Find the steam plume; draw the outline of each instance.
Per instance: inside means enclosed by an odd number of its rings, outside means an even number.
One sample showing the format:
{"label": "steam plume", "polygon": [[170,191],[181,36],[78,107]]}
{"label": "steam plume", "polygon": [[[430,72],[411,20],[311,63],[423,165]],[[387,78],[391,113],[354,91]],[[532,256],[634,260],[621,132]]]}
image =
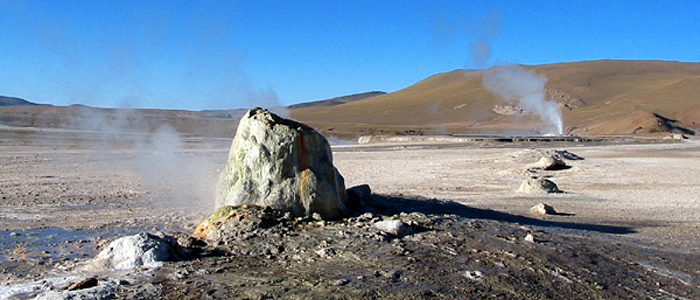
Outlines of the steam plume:
{"label": "steam plume", "polygon": [[494,9],[479,22],[473,25],[473,33],[477,38],[471,42],[470,47],[471,58],[474,65],[480,68],[484,67],[488,61],[492,56],[492,48],[491,44],[492,40],[500,34],[502,26],[501,23],[501,13],[499,9]]}
{"label": "steam plume", "polygon": [[483,78],[483,83],[486,88],[496,94],[502,99],[511,103],[517,103],[521,108],[532,111],[538,114],[541,120],[545,122],[546,127],[541,129],[546,133],[554,133],[563,134],[563,125],[562,114],[560,109],[556,102],[545,100],[545,85],[547,81],[546,76],[537,74],[532,71],[526,70],[518,65],[507,65],[493,68],[486,71]]}

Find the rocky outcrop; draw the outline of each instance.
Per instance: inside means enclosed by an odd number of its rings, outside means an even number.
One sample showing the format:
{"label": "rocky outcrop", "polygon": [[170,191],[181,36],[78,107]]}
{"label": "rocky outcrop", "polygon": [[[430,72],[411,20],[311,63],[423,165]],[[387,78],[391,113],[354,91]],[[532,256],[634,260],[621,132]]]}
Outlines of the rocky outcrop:
{"label": "rocky outcrop", "polygon": [[532,112],[528,110],[526,110],[517,105],[495,105],[492,109],[493,112],[497,113],[497,114],[510,116],[511,115],[528,115],[532,114]]}
{"label": "rocky outcrop", "polygon": [[559,170],[563,169],[567,167],[566,163],[563,160],[559,155],[553,154],[555,155],[548,155],[544,156],[536,163],[530,167],[546,170]]}
{"label": "rocky outcrop", "polygon": [[318,132],[306,125],[280,117],[263,108],[254,108],[247,112],[240,122],[230,151],[227,163],[218,180],[215,204],[217,208],[227,205],[234,206],[246,204],[268,207],[288,212],[295,216],[310,216],[316,213],[325,219],[340,218],[345,212],[346,193],[343,178],[333,165],[331,149],[326,139]]}
{"label": "rocky outcrop", "polygon": [[517,191],[523,193],[538,194],[553,193],[557,193],[561,192],[558,187],[555,183],[545,178],[537,177],[530,177],[523,181],[519,187]]}
{"label": "rocky outcrop", "polygon": [[553,215],[557,214],[556,210],[551,206],[545,203],[540,203],[530,208],[530,212],[533,214],[538,215]]}
{"label": "rocky outcrop", "polygon": [[123,237],[113,241],[92,260],[88,262],[84,269],[89,270],[102,270],[106,269],[125,270],[137,268],[141,267],[146,268],[153,268],[162,266],[162,261],[174,260],[178,258],[181,250],[175,239],[171,237],[160,234],[141,233],[136,235]]}
{"label": "rocky outcrop", "polygon": [[563,91],[549,88],[545,88],[545,99],[548,101],[552,101],[556,102],[558,106],[562,109],[573,110],[578,108],[587,106],[587,103],[581,99],[572,96]]}

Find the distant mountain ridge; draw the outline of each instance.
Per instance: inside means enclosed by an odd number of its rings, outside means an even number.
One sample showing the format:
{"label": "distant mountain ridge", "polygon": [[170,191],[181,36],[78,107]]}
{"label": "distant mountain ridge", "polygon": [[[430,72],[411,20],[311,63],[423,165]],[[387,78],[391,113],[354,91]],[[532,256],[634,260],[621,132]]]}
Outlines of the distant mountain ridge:
{"label": "distant mountain ridge", "polygon": [[[586,135],[635,134],[653,135],[671,132],[695,134],[700,126],[700,63],[645,60],[597,60],[539,65],[521,66],[538,74],[544,74],[548,79],[545,87],[548,100],[556,101],[562,110],[565,133]],[[485,133],[537,133],[542,123],[536,115],[526,113],[516,106],[505,102],[483,86],[483,74],[489,70],[458,70],[434,75],[398,91],[331,107],[313,107],[290,109],[290,116],[326,132],[340,135],[442,133],[480,134]]]}
{"label": "distant mountain ridge", "polygon": [[30,102],[21,98],[4,96],[0,96],[0,106],[4,106],[23,105],[37,105],[36,103]]}
{"label": "distant mountain ridge", "polygon": [[[556,102],[562,111],[565,133],[579,135],[662,135],[670,133],[697,135],[700,130],[700,63],[644,60],[598,60],[524,66],[523,68],[546,76],[545,94],[547,99]],[[484,87],[483,75],[490,70],[458,70],[433,75],[405,88],[391,93],[373,92],[355,94],[280,108],[291,117],[313,127],[322,133],[343,138],[352,138],[368,134],[538,134],[543,122],[536,115],[515,104],[506,102]],[[239,120],[247,109],[198,111],[143,109],[117,109],[95,108],[80,105],[64,106],[39,105],[19,98],[0,96],[0,123],[9,126],[72,128],[98,123],[92,120],[116,120],[140,131],[154,131],[164,124],[169,124],[179,132],[221,137],[232,137]]]}
{"label": "distant mountain ridge", "polygon": [[[17,127],[58,128],[95,131],[108,130],[143,132],[153,132],[162,126],[166,124],[183,134],[193,134],[214,137],[233,137],[240,118],[247,112],[248,108],[220,110],[208,110],[196,111],[157,109],[121,109],[92,107],[80,104],[65,106],[39,105],[19,98],[0,96],[0,125]],[[299,104],[302,107],[330,107],[371,97],[386,93],[375,91],[338,97],[330,99]],[[290,107],[270,108],[276,110],[286,111]]]}

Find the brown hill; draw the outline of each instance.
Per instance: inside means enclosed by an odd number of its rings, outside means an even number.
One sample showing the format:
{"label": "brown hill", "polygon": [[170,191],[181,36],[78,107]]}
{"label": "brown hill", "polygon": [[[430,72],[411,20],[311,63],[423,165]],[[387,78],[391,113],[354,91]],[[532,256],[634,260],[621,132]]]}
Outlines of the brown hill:
{"label": "brown hill", "polygon": [[386,92],[376,91],[371,91],[373,92],[368,92],[348,95],[346,96],[337,97],[325,100],[307,102],[291,105],[286,108],[290,109],[307,108],[314,107],[322,107],[333,106],[347,103],[365,99],[373,97],[380,95],[386,94]]}
{"label": "brown hill", "polygon": [[[621,134],[650,134],[658,132],[681,132],[693,135],[700,123],[700,63],[690,63],[659,61],[635,61],[602,60],[529,66],[524,67],[548,78],[546,86],[547,98],[558,102],[562,108],[564,123],[567,133],[594,135]],[[483,86],[483,70],[456,70],[435,75],[399,91],[362,100],[330,107],[315,107],[291,109],[290,114],[294,118],[328,132],[339,135],[355,135],[369,133],[389,133],[394,134],[422,132],[427,133],[449,132],[454,133],[535,133],[541,126],[539,118],[501,100]]]}
{"label": "brown hill", "polygon": [[[636,134],[656,135],[674,132],[695,135],[700,125],[700,63],[688,63],[661,61],[631,61],[602,60],[529,66],[523,67],[547,77],[546,98],[557,102],[562,109],[564,126],[567,133],[586,135]],[[489,70],[455,70],[429,77],[404,89],[392,93],[372,92],[295,105],[288,107],[291,117],[315,127],[325,134],[343,137],[352,137],[365,134],[498,133],[537,133],[542,123],[536,115],[516,105],[504,102],[483,86],[483,74]],[[165,123],[174,127],[178,132],[217,137],[232,137],[244,109],[201,111],[138,109],[106,109],[75,105],[67,107],[44,105],[27,105],[18,98],[6,98],[3,103],[12,105],[0,106],[0,124],[8,126],[64,128],[86,130],[152,132]]]}

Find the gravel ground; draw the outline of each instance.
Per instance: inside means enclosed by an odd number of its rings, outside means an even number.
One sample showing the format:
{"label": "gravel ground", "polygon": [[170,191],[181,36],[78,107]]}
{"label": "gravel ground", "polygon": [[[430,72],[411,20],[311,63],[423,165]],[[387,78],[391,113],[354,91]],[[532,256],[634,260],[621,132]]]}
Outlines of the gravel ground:
{"label": "gravel ground", "polygon": [[[75,275],[75,266],[95,255],[108,242],[118,237],[145,231],[163,231],[171,235],[186,236],[213,211],[211,196],[216,175],[225,162],[231,141],[178,136],[167,132],[152,136],[118,133],[109,135],[86,132],[27,129],[0,129],[0,279],[4,284],[0,297],[31,298],[49,289],[51,278],[96,277],[117,287],[106,295],[129,299],[173,298],[194,299],[358,299],[504,298],[515,299],[700,299],[698,247],[700,178],[699,141],[625,144],[525,143],[409,143],[334,146],[334,160],[348,187],[368,183],[374,192],[367,211],[337,222],[278,219],[272,229],[252,229],[257,235],[235,242],[201,244],[191,259],[168,263],[162,268],[128,273]],[[557,183],[563,193],[543,195],[518,194],[514,190],[530,175],[544,176]],[[565,160],[571,168],[555,171],[533,171],[527,167],[552,150],[567,150],[577,160]],[[372,224],[382,220],[400,220],[422,229],[398,238],[381,233]],[[560,215],[531,216],[529,208],[542,202],[552,205]],[[33,292],[12,295],[9,289],[43,281]],[[60,283],[50,289],[61,291]]]}

